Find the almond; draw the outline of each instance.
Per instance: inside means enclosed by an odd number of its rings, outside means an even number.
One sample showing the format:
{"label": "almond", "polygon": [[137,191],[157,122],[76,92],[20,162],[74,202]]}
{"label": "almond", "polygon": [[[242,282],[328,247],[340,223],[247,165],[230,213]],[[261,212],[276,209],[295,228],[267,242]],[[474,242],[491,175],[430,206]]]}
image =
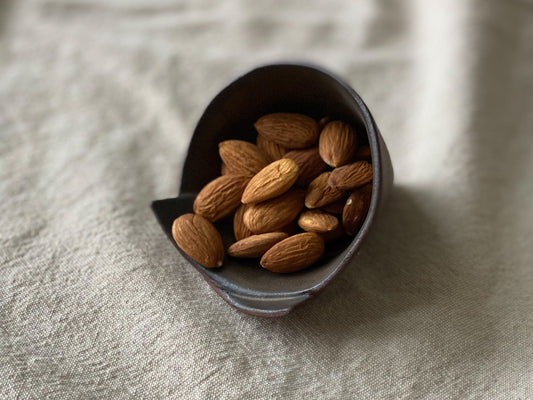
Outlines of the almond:
{"label": "almond", "polygon": [[260,151],[265,155],[267,159],[271,162],[281,159],[288,150],[284,147],[266,138],[262,134],[257,134],[256,144]]}
{"label": "almond", "polygon": [[228,254],[233,257],[248,258],[260,257],[275,244],[288,237],[287,233],[281,232],[271,232],[268,233],[253,235],[243,239],[231,245],[228,249]]}
{"label": "almond", "polygon": [[222,239],[219,233],[213,225],[206,219],[199,215],[189,213],[181,216],[174,220],[172,227],[172,235],[179,248],[185,252],[188,256],[206,268],[212,268],[221,267],[223,263],[224,253],[224,249]]}
{"label": "almond", "polygon": [[355,159],[359,161],[360,160],[371,162],[371,150],[369,146],[361,146],[357,151],[355,157]]}
{"label": "almond", "polygon": [[320,135],[319,142],[319,152],[325,163],[332,167],[337,167],[345,164],[352,160],[357,147],[357,136],[355,130],[349,125],[341,121],[332,121],[325,126]]}
{"label": "almond", "polygon": [[273,272],[284,273],[294,272],[305,268],[316,262],[324,254],[324,241],[317,233],[306,232],[289,237],[279,242],[269,249],[262,257],[260,262],[263,268],[267,269]]}
{"label": "almond", "polygon": [[237,209],[234,216],[233,223],[233,227],[235,239],[238,241],[247,237],[248,237],[254,234],[248,229],[244,223],[243,218],[247,205],[241,204]]}
{"label": "almond", "polygon": [[305,186],[309,184],[310,182],[327,169],[327,164],[322,160],[317,147],[312,147],[312,148],[300,150],[294,150],[286,153],[284,157],[294,160],[298,165],[300,173],[297,183],[298,185]]}
{"label": "almond", "polygon": [[372,181],[373,177],[373,170],[372,165],[365,161],[356,161],[356,162],[343,166],[337,168],[332,171],[327,183],[332,187],[343,190],[354,189]]}
{"label": "almond", "polygon": [[272,113],[264,116],[258,119],[254,125],[259,134],[264,136],[267,139],[287,148],[305,148],[311,146],[317,141],[319,133],[318,123],[312,118],[301,114],[291,113]]}
{"label": "almond", "polygon": [[299,174],[299,166],[291,159],[284,158],[273,162],[260,171],[250,180],[243,193],[241,201],[245,204],[253,203],[257,203],[274,198],[284,193],[291,188],[298,178]]}
{"label": "almond", "polygon": [[208,183],[198,194],[194,202],[193,208],[195,213],[203,216],[212,222],[216,221],[232,212],[235,208],[239,206],[241,197],[245,187],[250,180],[250,176],[230,175],[223,175]]}
{"label": "almond", "polygon": [[248,205],[244,213],[243,220],[248,229],[257,234],[276,231],[288,224],[296,218],[303,207],[305,191],[298,189],[293,189],[278,197],[258,204]]}
{"label": "almond", "polygon": [[298,220],[298,225],[304,230],[309,232],[322,233],[330,232],[338,228],[340,224],[338,219],[334,216],[323,211],[319,210],[308,210],[301,214]]}
{"label": "almond", "polygon": [[305,206],[310,209],[322,207],[338,200],[343,197],[345,191],[329,186],[328,181],[332,172],[324,172],[312,181],[308,187],[305,199]]}
{"label": "almond", "polygon": [[367,184],[353,192],[348,199],[344,208],[342,218],[342,222],[345,232],[350,235],[354,235],[360,228],[368,212],[372,195],[372,184]]}
{"label": "almond", "polygon": [[252,176],[254,175],[268,164],[268,160],[267,159],[254,144],[240,140],[227,140],[219,143],[219,154],[227,168],[229,173],[239,175],[245,175]]}

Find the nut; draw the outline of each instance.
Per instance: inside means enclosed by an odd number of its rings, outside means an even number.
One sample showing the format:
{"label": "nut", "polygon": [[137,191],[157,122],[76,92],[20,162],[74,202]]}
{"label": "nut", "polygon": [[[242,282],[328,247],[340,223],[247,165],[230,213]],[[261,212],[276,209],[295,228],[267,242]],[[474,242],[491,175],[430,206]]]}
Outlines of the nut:
{"label": "nut", "polygon": [[296,181],[299,175],[299,166],[291,159],[287,159],[283,158],[273,162],[261,170],[252,178],[244,190],[241,201],[245,204],[253,203],[257,203],[274,198],[286,192]]}
{"label": "nut", "polygon": [[317,141],[319,133],[318,123],[314,119],[304,115],[292,113],[272,113],[264,116],[258,119],[254,125],[258,133],[267,139],[287,148],[305,148],[313,145]]}
{"label": "nut", "polygon": [[334,216],[323,211],[319,210],[308,210],[301,214],[298,220],[298,225],[304,230],[310,232],[321,233],[325,233],[333,231],[339,227],[339,220]]}
{"label": "nut", "polygon": [[203,216],[212,222],[214,222],[231,213],[235,208],[239,206],[241,197],[245,187],[249,181],[251,177],[236,175],[223,175],[208,183],[198,194],[194,202],[193,208],[195,213]]}
{"label": "nut", "polygon": [[229,173],[239,175],[245,175],[252,176],[254,175],[268,164],[268,160],[259,150],[254,144],[240,140],[227,140],[219,143],[219,154]]}
{"label": "nut", "polygon": [[316,262],[323,254],[325,249],[323,240],[317,233],[306,232],[289,237],[276,244],[267,251],[261,259],[260,263],[264,268],[273,272],[284,273],[294,272],[305,268]]}
{"label": "nut", "polygon": [[361,186],[372,181],[373,175],[373,169],[371,164],[365,161],[359,161],[339,167],[333,170],[328,180],[328,184],[332,187],[341,190],[350,190]]}
{"label": "nut", "polygon": [[261,203],[249,205],[244,213],[243,220],[245,225],[253,232],[257,234],[276,231],[293,221],[297,217],[304,205],[305,190],[297,189],[293,189],[276,198]]}
{"label": "nut", "polygon": [[325,163],[332,167],[338,167],[347,163],[353,158],[357,147],[357,136],[355,130],[349,125],[341,121],[331,121],[323,129],[320,135],[319,142],[319,151],[321,156]]}
{"label": "nut", "polygon": [[231,245],[228,249],[228,254],[233,257],[246,258],[251,258],[260,257],[275,244],[288,237],[288,234],[283,232],[272,232],[268,233],[253,235],[243,239]]}
{"label": "nut", "polygon": [[371,200],[372,192],[372,184],[368,184],[352,192],[352,193],[348,199],[344,208],[342,218],[342,224],[345,231],[348,235],[354,235],[360,228],[368,212]]}
{"label": "nut", "polygon": [[172,227],[172,235],[177,245],[191,258],[200,264],[207,268],[214,268],[223,266],[224,250],[222,239],[219,233],[213,225],[206,219],[199,215],[188,213],[181,216],[174,220]]}

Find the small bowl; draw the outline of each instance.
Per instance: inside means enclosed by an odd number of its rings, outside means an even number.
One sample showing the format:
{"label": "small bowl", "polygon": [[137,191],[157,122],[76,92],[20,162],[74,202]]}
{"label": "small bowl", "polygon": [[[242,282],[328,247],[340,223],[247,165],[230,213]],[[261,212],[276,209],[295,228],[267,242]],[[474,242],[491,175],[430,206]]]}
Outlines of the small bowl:
{"label": "small bowl", "polygon": [[[184,166],[179,197],[175,198],[153,201],[152,208],[160,224],[170,240],[193,267],[197,269],[210,286],[229,304],[246,313],[259,316],[272,317],[284,315],[291,311],[295,306],[316,295],[344,268],[348,266],[369,232],[378,211],[384,204],[392,187],[393,171],[388,151],[370,112],[358,94],[338,77],[320,68],[308,65],[288,64],[275,64],[257,68],[237,79],[215,97],[204,112],[194,132]],[[259,117],[272,112],[292,112],[301,113],[319,119],[324,116],[349,122],[367,140],[371,150],[373,169],[373,191],[369,212],[360,230],[356,236],[330,243],[326,247],[326,253],[313,267],[290,274],[277,274],[261,268],[257,259],[238,259],[226,257],[223,268],[213,269],[204,268],[181,251],[172,238],[171,229],[174,219],[183,214],[191,212],[195,196],[208,182],[220,175],[221,160],[218,154],[218,142],[230,139],[239,139],[255,142],[256,133],[252,125]],[[232,218],[227,217],[215,224],[221,233],[226,247],[233,242]]]}

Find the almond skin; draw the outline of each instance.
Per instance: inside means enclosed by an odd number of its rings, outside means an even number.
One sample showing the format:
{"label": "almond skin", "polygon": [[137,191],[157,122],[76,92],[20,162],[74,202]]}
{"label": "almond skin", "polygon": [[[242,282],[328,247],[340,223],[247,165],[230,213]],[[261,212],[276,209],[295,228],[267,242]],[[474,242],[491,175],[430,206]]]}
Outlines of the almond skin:
{"label": "almond skin", "polygon": [[298,178],[299,174],[299,166],[291,159],[284,158],[273,162],[260,171],[250,180],[243,193],[241,201],[245,204],[253,203],[257,203],[277,197],[291,188]]}
{"label": "almond skin", "polygon": [[230,174],[250,176],[254,175],[268,164],[268,160],[267,159],[254,144],[240,140],[227,140],[219,143],[219,153],[222,160]]}
{"label": "almond skin", "polygon": [[298,165],[300,173],[297,184],[301,186],[307,186],[310,182],[327,169],[327,164],[322,160],[317,147],[312,147],[312,148],[300,150],[294,150],[286,153],[284,157],[294,160]]}
{"label": "almond skin", "polygon": [[216,268],[222,266],[224,257],[224,249],[222,239],[219,233],[213,225],[206,219],[199,215],[189,213],[181,216],[174,220],[172,228],[172,236],[179,247],[191,258],[200,264],[207,268]]}
{"label": "almond skin", "polygon": [[325,233],[333,231],[339,227],[339,222],[338,218],[332,215],[320,210],[308,210],[301,214],[298,220],[298,225],[304,230],[308,232]]}
{"label": "almond skin", "polygon": [[212,222],[214,222],[229,214],[239,206],[243,191],[250,179],[250,176],[230,175],[223,175],[208,183],[198,194],[194,202],[193,208],[195,213],[201,215]]}
{"label": "almond skin", "polygon": [[343,190],[332,187],[328,184],[328,181],[332,172],[324,172],[312,181],[309,185],[305,199],[305,206],[310,209],[322,207],[338,200],[343,197],[345,191]]}
{"label": "almond skin", "polygon": [[275,244],[288,237],[288,234],[283,232],[271,232],[257,235],[253,235],[243,239],[231,245],[228,249],[228,254],[233,257],[244,258],[253,258],[260,257]]}
{"label": "almond skin", "polygon": [[371,150],[369,146],[362,146],[360,147],[359,147],[356,153],[355,158],[356,160],[361,161],[359,160],[371,162]]}
{"label": "almond skin", "polygon": [[373,170],[372,165],[365,161],[358,161],[347,165],[339,167],[333,170],[328,180],[328,184],[332,187],[342,190],[350,190],[364,185],[372,181],[373,177]]}
{"label": "almond skin", "polygon": [[348,199],[344,208],[342,218],[342,224],[346,233],[350,235],[356,234],[359,230],[368,212],[370,205],[372,193],[372,184],[367,184],[353,192]]}
{"label": "almond skin", "polygon": [[229,169],[228,168],[225,163],[221,163],[221,175],[229,175],[230,173]]}
{"label": "almond skin", "polygon": [[288,150],[284,147],[266,138],[262,135],[258,133],[256,141],[256,144],[260,151],[265,155],[267,159],[271,162],[281,159]]}
{"label": "almond skin", "polygon": [[325,163],[332,167],[338,167],[351,161],[357,148],[357,136],[355,130],[349,125],[341,121],[331,121],[323,129],[320,135],[319,142],[319,152]]}
{"label": "almond skin", "polygon": [[241,204],[237,209],[234,216],[233,222],[233,226],[234,234],[236,241],[240,241],[240,240],[253,235],[253,232],[248,229],[244,223],[243,218],[247,205]]}
{"label": "almond skin", "polygon": [[293,189],[278,197],[258,204],[248,205],[244,213],[243,220],[248,229],[256,234],[277,231],[295,219],[303,207],[304,203],[305,191],[298,189]]}
{"label": "almond skin", "polygon": [[324,254],[324,241],[317,233],[306,232],[289,237],[276,244],[267,251],[261,259],[260,263],[262,267],[273,272],[282,273],[288,273],[297,271],[308,267],[317,261]]}
{"label": "almond skin", "polygon": [[317,141],[319,133],[318,123],[312,118],[301,114],[291,113],[272,113],[264,116],[258,119],[254,125],[258,133],[269,140],[287,148],[305,148],[313,145]]}

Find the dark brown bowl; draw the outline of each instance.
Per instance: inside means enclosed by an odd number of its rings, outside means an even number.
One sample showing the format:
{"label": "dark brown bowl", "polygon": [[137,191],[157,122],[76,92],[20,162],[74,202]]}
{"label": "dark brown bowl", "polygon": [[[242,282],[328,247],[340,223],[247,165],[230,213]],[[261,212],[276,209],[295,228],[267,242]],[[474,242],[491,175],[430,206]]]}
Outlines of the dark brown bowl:
{"label": "dark brown bowl", "polygon": [[[392,187],[393,171],[388,151],[369,110],[358,94],[345,83],[334,75],[319,68],[307,65],[277,64],[257,68],[237,79],[217,95],[209,105],[199,121],[191,141],[182,176],[180,194],[177,198],[153,201],[152,208],[165,233],[181,253],[221,297],[231,305],[248,314],[271,317],[287,314],[297,305],[319,293],[350,261],[361,245],[373,223],[377,212],[383,205]],[[252,124],[262,115],[273,112],[295,112],[305,114],[318,119],[325,116],[350,122],[370,145],[374,169],[372,200],[368,214],[359,232],[355,237],[328,244],[326,253],[316,265],[299,272],[288,274],[276,274],[261,268],[257,260],[237,259],[226,257],[224,267],[217,269],[206,269],[181,251],[172,238],[171,229],[174,219],[185,213],[192,212],[192,205],[196,195],[206,183],[220,175],[221,161],[218,154],[218,142],[229,139],[241,139],[254,142],[256,134]],[[231,218],[227,218],[216,223],[226,245],[234,241]]]}

